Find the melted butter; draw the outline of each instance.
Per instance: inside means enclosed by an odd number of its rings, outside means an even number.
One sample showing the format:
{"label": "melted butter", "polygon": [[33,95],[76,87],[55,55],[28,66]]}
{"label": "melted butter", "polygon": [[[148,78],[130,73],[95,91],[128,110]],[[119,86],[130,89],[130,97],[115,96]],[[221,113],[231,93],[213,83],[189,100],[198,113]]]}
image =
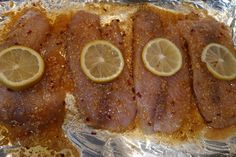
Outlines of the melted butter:
{"label": "melted butter", "polygon": [[[21,130],[21,128],[12,127],[8,126],[7,128],[9,133],[5,138],[9,138],[9,141],[11,141],[11,145],[15,146],[20,144],[22,146],[15,148],[17,149],[10,150],[10,153],[14,156],[17,154],[21,154],[24,156],[28,156],[39,155],[39,154],[47,156],[50,154],[53,156],[52,154],[55,154],[61,155],[66,153],[68,157],[69,156],[79,156],[79,154],[76,148],[72,146],[70,142],[65,136],[60,126],[61,126],[62,122],[59,122],[52,125],[48,125],[47,128],[44,129],[39,132],[35,133],[31,133],[27,134],[24,130]],[[6,146],[6,143],[2,144]]]}
{"label": "melted butter", "polygon": [[25,156],[29,157],[27,156],[39,156],[39,154],[43,155],[45,157],[55,157],[62,156],[71,157],[75,157],[71,151],[70,149],[64,149],[60,151],[57,151],[49,149],[46,147],[39,146],[35,146],[35,147],[28,148],[22,147],[12,149],[10,153],[9,152],[8,156],[18,157]]}
{"label": "melted butter", "polygon": [[11,145],[9,138],[9,132],[7,128],[2,125],[0,125],[0,146],[5,145]]}
{"label": "melted butter", "polygon": [[203,131],[204,133],[204,137],[211,140],[224,140],[235,135],[236,135],[236,125],[226,128],[220,129],[209,128],[205,128]]}

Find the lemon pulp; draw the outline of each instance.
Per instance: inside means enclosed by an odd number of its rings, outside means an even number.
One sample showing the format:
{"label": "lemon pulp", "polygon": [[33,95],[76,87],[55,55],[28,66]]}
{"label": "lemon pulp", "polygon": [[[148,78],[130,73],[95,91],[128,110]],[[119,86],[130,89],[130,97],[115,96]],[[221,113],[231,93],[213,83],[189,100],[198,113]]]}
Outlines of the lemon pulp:
{"label": "lemon pulp", "polygon": [[170,76],[175,74],[181,68],[182,64],[182,56],[180,50],[176,47],[174,43],[173,43],[167,39],[161,38],[156,38],[156,39],[149,41],[145,46],[143,50],[142,57],[144,64],[147,69],[154,74],[158,76]]}
{"label": "lemon pulp", "polygon": [[41,78],[44,72],[44,62],[41,56],[35,51],[34,50],[27,47],[21,46],[12,46],[12,47],[5,49],[0,52],[0,80],[2,84],[9,88],[13,90],[19,90],[24,89],[33,85],[38,82]]}
{"label": "lemon pulp", "polygon": [[81,64],[81,68],[88,78],[95,82],[107,82],[112,80],[119,76],[122,71],[124,67],[124,60],[122,54],[119,49],[112,44],[107,41],[101,40],[97,40],[90,42],[84,46],[84,47],[81,54],[81,60],[80,58]]}
{"label": "lemon pulp", "polygon": [[236,61],[235,56],[224,46],[216,43],[212,43],[208,45],[203,49],[203,51],[201,57],[202,62],[206,63],[208,69],[214,77],[215,77],[222,80],[232,80],[236,78]]}

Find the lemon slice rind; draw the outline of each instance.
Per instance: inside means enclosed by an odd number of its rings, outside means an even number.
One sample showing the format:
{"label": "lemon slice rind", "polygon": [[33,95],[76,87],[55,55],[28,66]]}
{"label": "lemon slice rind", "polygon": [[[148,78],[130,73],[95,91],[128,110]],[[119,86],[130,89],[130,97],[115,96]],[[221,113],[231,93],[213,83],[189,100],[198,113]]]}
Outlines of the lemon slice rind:
{"label": "lemon slice rind", "polygon": [[[122,54],[119,49],[109,42],[104,40],[97,40],[87,43],[83,48],[83,50],[82,50],[80,59],[82,71],[84,72],[87,77],[93,81],[98,83],[109,82],[113,80],[119,76],[123,70],[124,66],[124,60]],[[116,72],[112,75],[108,77],[95,77],[91,74],[89,69],[87,67],[85,61],[85,56],[89,48],[94,45],[98,45],[100,44],[105,45],[111,47],[118,55],[120,59],[120,65]]]}
{"label": "lemon slice rind", "polygon": [[5,54],[13,50],[18,50],[20,49],[28,52],[36,57],[38,62],[39,67],[38,71],[34,76],[29,78],[25,80],[23,80],[19,82],[15,82],[8,80],[6,76],[2,73],[0,71],[0,82],[8,88],[14,90],[21,90],[29,87],[35,84],[39,81],[40,81],[43,75],[45,67],[44,61],[40,55],[39,53],[32,49],[27,47],[21,46],[14,46],[7,48],[1,51],[0,54],[0,58]]}
{"label": "lemon slice rind", "polygon": [[[176,46],[176,45],[167,39],[163,38],[158,38],[154,39],[148,42],[145,46],[142,53],[142,59],[145,66],[149,71],[158,76],[165,76],[163,77],[171,76],[178,72],[182,66],[182,56],[180,51]],[[156,43],[157,44],[161,42],[165,42],[174,49],[176,57],[177,57],[177,62],[178,62],[177,66],[173,68],[171,72],[166,72],[158,71],[150,65],[148,60],[147,59],[148,48],[152,46],[151,45]]]}
{"label": "lemon slice rind", "polygon": [[223,80],[232,80],[236,78],[236,71],[230,75],[223,75],[218,72],[206,61],[206,57],[208,52],[208,49],[210,49],[210,47],[215,46],[215,47],[223,49],[226,54],[230,56],[230,57],[234,62],[236,66],[236,61],[235,57],[225,46],[215,43],[210,43],[212,44],[208,44],[203,50],[201,57],[201,61],[205,63],[206,63],[207,68],[212,75],[218,79]]}

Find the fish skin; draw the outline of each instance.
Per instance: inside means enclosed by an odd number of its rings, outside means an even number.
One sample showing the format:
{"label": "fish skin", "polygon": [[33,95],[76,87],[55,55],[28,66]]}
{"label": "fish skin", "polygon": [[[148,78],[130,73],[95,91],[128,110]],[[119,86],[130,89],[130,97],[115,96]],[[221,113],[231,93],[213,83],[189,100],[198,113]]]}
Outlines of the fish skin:
{"label": "fish skin", "polygon": [[[191,82],[189,72],[188,58],[185,51],[183,46],[180,41],[180,37],[176,30],[175,26],[165,21],[164,26],[163,23],[164,19],[156,13],[144,9],[138,11],[134,16],[133,32],[134,36],[133,47],[134,53],[134,77],[136,96],[137,103],[138,109],[138,117],[140,124],[140,126],[144,133],[149,134],[156,132],[172,133],[178,130],[183,124],[192,106]],[[183,64],[181,68],[175,75],[167,77],[160,77],[153,74],[146,69],[144,65],[141,57],[142,51],[145,46],[151,39],[160,38],[166,38],[172,41],[181,51],[183,59]]]}
{"label": "fish skin", "polygon": [[201,62],[201,54],[204,47],[211,43],[216,43],[221,44],[227,47],[231,52],[235,54],[235,49],[234,51],[232,40],[229,29],[223,24],[218,22],[212,18],[208,17],[204,19],[182,21],[178,23],[180,32],[183,37],[184,37],[188,44],[188,51],[191,61],[193,73],[193,83],[194,91],[197,102],[198,107],[201,114],[204,119],[206,124],[214,128],[224,128],[232,125],[236,123],[236,80],[228,81],[220,80],[215,78],[208,70],[205,63]]}
{"label": "fish skin", "polygon": [[[21,91],[13,92],[15,91],[10,91],[4,87],[0,88],[2,94],[0,96],[0,120],[7,124],[14,126],[18,126],[27,132],[36,132],[48,126],[48,124],[52,124],[59,120],[63,119],[64,115],[64,105],[65,91],[62,86],[63,82],[62,79],[64,74],[65,58],[59,54],[58,50],[63,51],[63,45],[56,45],[60,41],[62,44],[64,40],[62,35],[51,27],[47,18],[40,12],[34,9],[31,10],[29,10],[24,14],[17,20],[15,25],[12,27],[6,40],[1,47],[8,47],[14,45],[20,45],[24,46],[29,47],[39,52],[44,59],[46,68],[42,80],[32,87]],[[27,34],[28,31],[32,32]]]}
{"label": "fish skin", "polygon": [[125,66],[120,76],[114,80],[108,83],[103,83],[101,84],[95,83],[88,79],[86,75],[82,71],[80,64],[80,54],[84,45],[87,43],[94,40],[106,40],[110,42],[116,46],[124,53],[125,49],[121,32],[118,25],[118,22],[114,21],[108,25],[103,27],[100,25],[100,21],[99,16],[89,13],[82,11],[78,11],[74,16],[69,27],[68,46],[67,44],[68,56],[68,60],[70,68],[72,72],[73,77],[75,80],[75,90],[74,95],[75,95],[78,107],[83,120],[88,124],[97,128],[101,128],[106,129],[113,131],[122,131],[128,129],[133,123],[135,118],[136,112],[136,104],[134,100],[133,101],[134,95],[132,91],[132,83],[133,81],[130,75],[129,70],[125,64]]}

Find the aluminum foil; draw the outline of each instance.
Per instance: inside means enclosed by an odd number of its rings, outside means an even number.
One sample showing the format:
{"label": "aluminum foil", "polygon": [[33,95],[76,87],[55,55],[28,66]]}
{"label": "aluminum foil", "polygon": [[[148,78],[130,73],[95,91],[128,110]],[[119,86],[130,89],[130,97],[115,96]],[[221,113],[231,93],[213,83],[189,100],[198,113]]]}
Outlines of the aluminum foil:
{"label": "aluminum foil", "polygon": [[[176,156],[180,157],[201,156],[236,156],[236,137],[230,137],[224,140],[218,141],[209,140],[201,136],[196,139],[192,139],[176,144],[163,143],[161,139],[149,137],[143,137],[141,138],[132,136],[129,134],[120,134],[112,133],[108,131],[96,130],[85,125],[79,122],[77,114],[74,106],[73,96],[68,93],[66,98],[67,110],[68,113],[65,121],[62,127],[65,133],[65,134],[75,147],[81,152],[81,156],[88,157],[96,157],[100,156],[109,157],[154,157],[158,156],[169,157]],[[232,34],[234,44],[236,45],[236,15],[235,17],[236,9],[236,0],[145,0],[141,1],[131,0],[107,0],[108,3],[130,3],[145,2],[170,10],[184,12],[188,12],[192,7],[202,9],[207,11],[209,15],[215,17],[218,21],[223,22],[230,27]],[[0,0],[0,31],[5,22],[9,19],[1,13],[12,10],[16,10],[20,7],[22,7],[26,4],[35,3],[39,2],[43,7],[50,10],[65,9],[65,7],[74,7],[80,5],[80,9],[86,2],[101,2],[98,0],[44,0],[40,1],[36,0],[17,0],[13,1],[5,0]],[[10,151],[8,150],[15,146],[0,146],[0,156],[6,155],[5,150]]]}

